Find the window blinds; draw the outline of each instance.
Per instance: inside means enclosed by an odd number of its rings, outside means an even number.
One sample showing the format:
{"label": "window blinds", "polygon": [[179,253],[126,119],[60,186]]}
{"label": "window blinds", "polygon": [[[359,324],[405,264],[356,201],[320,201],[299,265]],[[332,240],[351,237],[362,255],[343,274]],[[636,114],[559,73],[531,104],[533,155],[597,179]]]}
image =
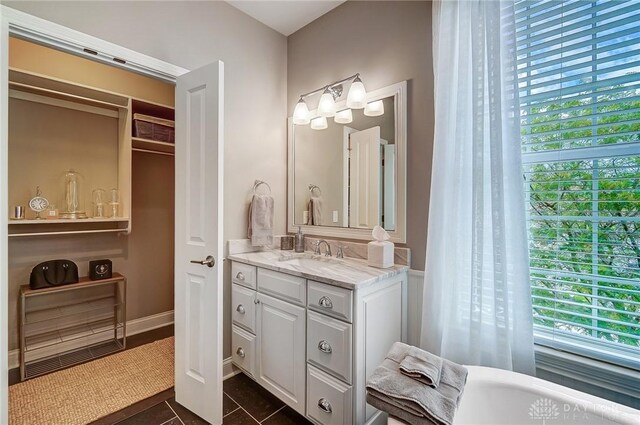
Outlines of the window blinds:
{"label": "window blinds", "polygon": [[536,342],[563,349],[640,368],[640,1],[587,1],[583,0],[551,1],[516,1],[516,25],[523,161],[529,234],[531,281]]}

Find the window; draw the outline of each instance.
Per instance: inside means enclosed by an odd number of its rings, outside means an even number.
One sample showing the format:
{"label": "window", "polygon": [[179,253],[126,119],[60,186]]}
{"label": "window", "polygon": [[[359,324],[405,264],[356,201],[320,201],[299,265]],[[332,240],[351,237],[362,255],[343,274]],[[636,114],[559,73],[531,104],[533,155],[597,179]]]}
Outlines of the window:
{"label": "window", "polygon": [[580,354],[640,369],[640,1],[586,1],[582,0],[552,1],[516,1],[518,72],[520,92],[522,145],[529,237],[531,281],[536,342]]}

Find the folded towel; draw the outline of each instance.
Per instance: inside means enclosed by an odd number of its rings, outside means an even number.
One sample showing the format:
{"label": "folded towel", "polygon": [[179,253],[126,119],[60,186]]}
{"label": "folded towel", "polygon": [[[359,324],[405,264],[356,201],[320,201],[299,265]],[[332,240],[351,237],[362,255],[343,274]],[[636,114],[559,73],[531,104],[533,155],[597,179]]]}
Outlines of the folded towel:
{"label": "folded towel", "polygon": [[398,363],[400,372],[408,376],[434,388],[438,387],[441,372],[443,359],[433,354],[412,346],[398,342],[393,345],[387,357]]}
{"label": "folded towel", "polygon": [[308,225],[321,225],[322,217],[322,205],[323,201],[321,197],[312,196],[309,201],[308,206]]}
{"label": "folded towel", "polygon": [[252,246],[271,246],[273,243],[273,222],[274,200],[270,195],[264,195],[254,194],[249,209],[249,215],[248,236],[251,241]]}
{"label": "folded towel", "polygon": [[433,388],[405,375],[400,372],[401,353],[406,348],[394,344],[386,359],[372,374],[366,382],[367,400],[371,405],[387,412],[392,415],[412,424],[419,425],[451,425],[457,408],[461,399],[468,373],[466,368],[442,358],[442,366],[438,388]]}

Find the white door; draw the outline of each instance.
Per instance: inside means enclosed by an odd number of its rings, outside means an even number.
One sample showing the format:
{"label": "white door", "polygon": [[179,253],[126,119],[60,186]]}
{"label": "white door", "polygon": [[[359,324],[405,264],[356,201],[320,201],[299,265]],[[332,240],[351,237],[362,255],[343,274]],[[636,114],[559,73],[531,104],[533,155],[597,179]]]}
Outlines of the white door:
{"label": "white door", "polygon": [[222,297],[223,213],[223,62],[217,62],[178,77],[176,89],[176,138],[175,161],[176,172],[175,233],[175,383],[176,401],[214,425],[222,424],[222,326],[223,320]]}
{"label": "white door", "polygon": [[380,147],[380,127],[376,126],[365,130],[355,132],[350,134],[350,160],[349,164],[350,200],[350,227],[361,228],[372,228],[380,223],[381,212],[380,203],[381,190],[380,179],[381,158]]}
{"label": "white door", "polygon": [[306,320],[305,309],[260,293],[256,296],[258,302],[256,344],[257,353],[256,376],[258,382],[302,415],[305,415],[306,348],[305,327]]}

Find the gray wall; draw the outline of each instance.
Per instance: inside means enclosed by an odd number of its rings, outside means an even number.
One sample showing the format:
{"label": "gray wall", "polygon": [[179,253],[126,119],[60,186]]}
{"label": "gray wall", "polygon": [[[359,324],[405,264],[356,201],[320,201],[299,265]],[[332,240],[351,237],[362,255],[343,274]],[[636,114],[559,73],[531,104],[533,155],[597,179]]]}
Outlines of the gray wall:
{"label": "gray wall", "polygon": [[[288,37],[288,74],[287,85],[288,115],[292,114],[299,95],[360,71],[366,89],[373,90],[404,80],[408,80],[408,165],[407,246],[412,249],[412,269],[424,270],[433,136],[433,80],[431,43],[431,3],[426,1],[404,2],[348,1]],[[310,100],[310,109],[316,108],[317,96]]]}
{"label": "gray wall", "polygon": [[[246,237],[246,220],[249,195],[254,179],[259,178],[270,182],[275,200],[275,233],[284,233],[286,220],[286,67],[287,49],[286,38],[224,2],[18,2],[4,1],[6,5],[188,69],[193,69],[216,60],[225,61],[225,240]],[[230,356],[230,289],[229,270],[225,270],[225,333],[224,356]]]}

